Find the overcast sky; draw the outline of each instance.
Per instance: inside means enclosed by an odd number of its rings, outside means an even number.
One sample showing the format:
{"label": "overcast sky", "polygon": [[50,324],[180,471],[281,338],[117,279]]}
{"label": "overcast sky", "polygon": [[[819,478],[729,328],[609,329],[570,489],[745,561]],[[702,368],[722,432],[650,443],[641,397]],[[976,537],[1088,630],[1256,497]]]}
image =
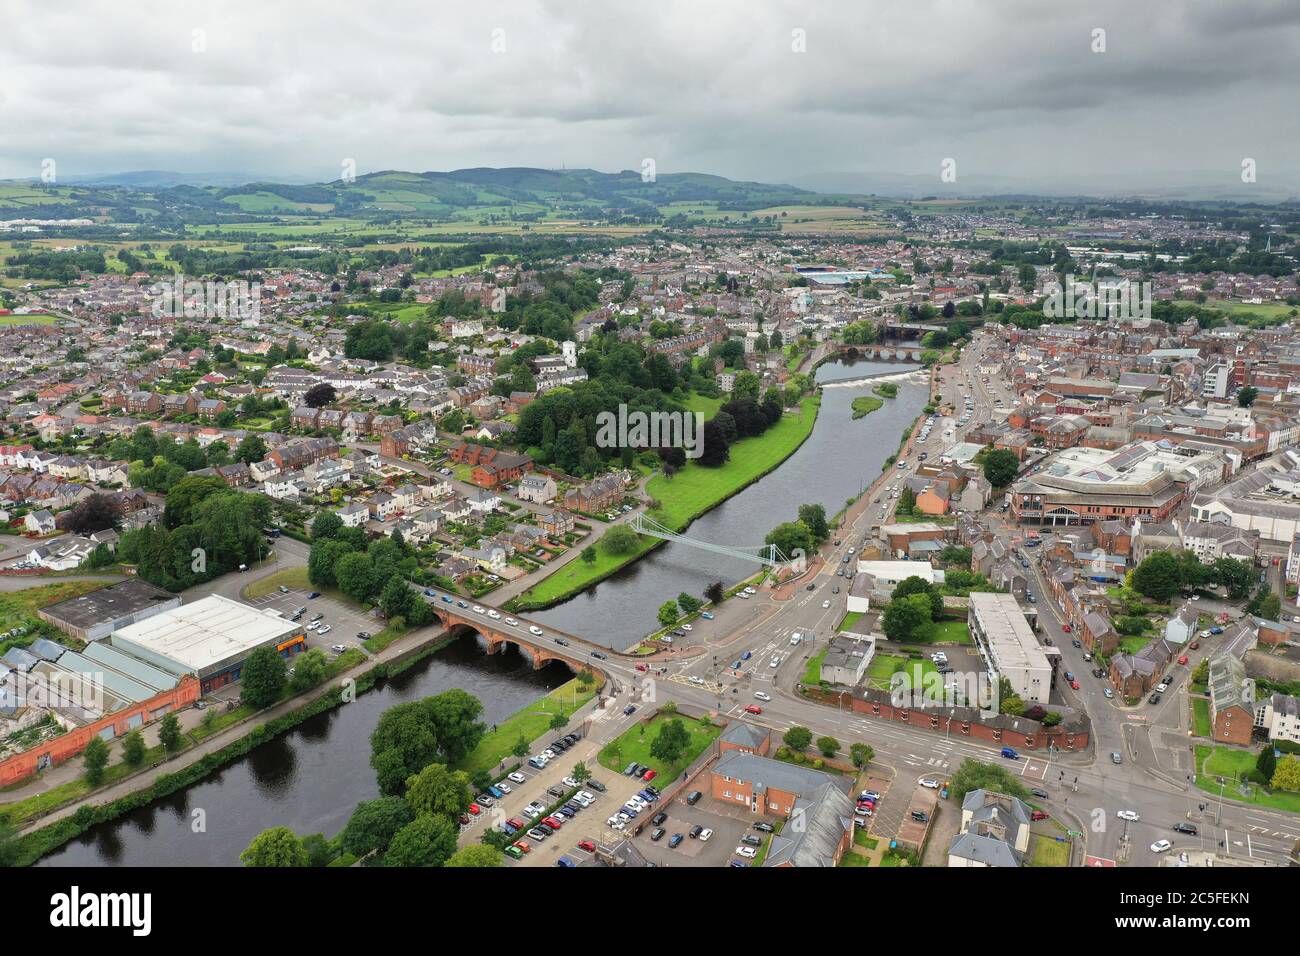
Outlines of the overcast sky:
{"label": "overcast sky", "polygon": [[[160,0],[109,2],[6,0],[0,54],[0,177],[38,177],[43,158],[55,158],[60,178],[143,169],[248,172],[268,176],[338,179],[343,159],[354,158],[359,172],[520,165],[636,169],[653,157],[659,172],[701,171],[737,178],[800,183],[839,181],[844,173],[939,177],[942,159],[954,158],[959,182],[995,177],[1029,185],[1059,178],[1127,187],[1185,177],[1239,183],[1242,159],[1256,159],[1259,181],[1300,193],[1296,102],[1300,83],[1300,1],[1186,2],[1123,0],[1076,4],[1041,0],[698,0],[647,2],[564,0],[496,0],[365,3]],[[1104,30],[1105,52],[1094,52],[1096,29]]]}

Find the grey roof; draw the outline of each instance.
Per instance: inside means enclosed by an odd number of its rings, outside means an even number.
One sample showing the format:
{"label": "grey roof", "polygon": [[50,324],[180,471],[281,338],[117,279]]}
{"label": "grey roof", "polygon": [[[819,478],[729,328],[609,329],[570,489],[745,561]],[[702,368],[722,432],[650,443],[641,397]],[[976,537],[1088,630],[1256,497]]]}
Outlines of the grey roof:
{"label": "grey roof", "polygon": [[949,856],[954,856],[991,867],[1021,867],[1020,855],[1007,843],[992,836],[973,832],[967,832],[956,835],[949,847]]}
{"label": "grey roof", "polygon": [[137,658],[133,657],[110,645],[103,642],[94,642],[89,644],[82,653],[85,658],[121,673],[158,691],[175,687],[179,680],[177,676],[156,668]]}
{"label": "grey roof", "polygon": [[26,649],[34,656],[50,662],[57,661],[62,654],[67,650],[64,646],[45,638],[38,638]]}
{"label": "grey roof", "polygon": [[800,794],[791,813],[802,820],[802,827],[789,826],[773,838],[763,866],[831,867],[836,865],[836,854],[845,834],[852,826],[852,806],[849,796],[829,781],[810,793]]}
{"label": "grey roof", "polygon": [[41,660],[22,647],[11,647],[0,659],[16,671],[28,672]]}
{"label": "grey roof", "polygon": [[729,743],[752,750],[757,750],[769,738],[769,732],[765,729],[743,721],[737,721],[730,724],[719,737],[719,743]]}
{"label": "grey roof", "polygon": [[71,672],[84,675],[99,683],[114,695],[136,703],[147,700],[156,694],[156,690],[130,677],[108,668],[104,664],[95,662],[74,651],[67,651],[59,661],[59,666]]}
{"label": "grey roof", "polygon": [[715,772],[739,781],[750,782],[755,793],[765,792],[768,787],[774,787],[784,791],[800,795],[812,793],[828,782],[839,783],[826,773],[739,751],[730,751],[722,756],[715,768]]}

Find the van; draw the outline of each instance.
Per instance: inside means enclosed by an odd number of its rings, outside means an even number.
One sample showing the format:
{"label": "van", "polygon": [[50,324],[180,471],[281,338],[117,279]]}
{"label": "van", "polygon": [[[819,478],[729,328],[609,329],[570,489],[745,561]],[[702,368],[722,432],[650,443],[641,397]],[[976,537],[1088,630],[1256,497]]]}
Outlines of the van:
{"label": "van", "polygon": [[802,636],[800,632],[794,632],[791,637],[790,641],[790,645],[793,646],[800,644],[802,639]]}
{"label": "van", "polygon": [[1001,756],[1008,759],[1017,760],[1018,758],[1018,753],[1013,748],[1007,747],[1003,747],[1001,750]]}

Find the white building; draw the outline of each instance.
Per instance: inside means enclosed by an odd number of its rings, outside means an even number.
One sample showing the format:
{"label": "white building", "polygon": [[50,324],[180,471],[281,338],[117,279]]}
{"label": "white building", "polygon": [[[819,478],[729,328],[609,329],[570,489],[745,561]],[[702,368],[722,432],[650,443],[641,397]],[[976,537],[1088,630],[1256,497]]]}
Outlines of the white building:
{"label": "white building", "polygon": [[1014,691],[1026,704],[1045,704],[1049,701],[1051,682],[1051,664],[1014,596],[1000,593],[974,592],[969,597],[968,623],[970,631],[986,661],[991,679],[1006,678]]}
{"label": "white building", "polygon": [[857,565],[857,572],[869,575],[874,579],[876,590],[890,591],[905,578],[916,576],[931,584],[942,584],[945,579],[944,571],[933,567],[929,561],[887,560],[858,560]]}

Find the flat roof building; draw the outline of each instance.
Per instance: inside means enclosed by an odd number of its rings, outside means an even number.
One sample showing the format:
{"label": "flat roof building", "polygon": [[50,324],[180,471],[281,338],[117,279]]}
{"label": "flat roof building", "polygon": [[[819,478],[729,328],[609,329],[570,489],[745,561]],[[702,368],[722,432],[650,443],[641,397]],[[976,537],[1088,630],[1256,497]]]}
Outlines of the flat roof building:
{"label": "flat roof building", "polygon": [[239,679],[243,662],[256,650],[269,645],[285,656],[303,649],[306,644],[302,625],[265,610],[259,610],[219,595],[212,595],[115,631],[112,637],[112,646],[169,673],[194,675],[201,683],[204,694]]}
{"label": "flat roof building", "polygon": [[1052,666],[1014,596],[1000,593],[972,592],[969,598],[968,623],[971,634],[984,656],[990,671],[990,679],[1007,678],[1014,692],[1027,704],[1047,704],[1050,695]]}
{"label": "flat roof building", "polygon": [[86,642],[101,640],[117,629],[180,606],[182,598],[138,578],[131,578],[122,582],[39,609],[38,616],[64,632]]}

